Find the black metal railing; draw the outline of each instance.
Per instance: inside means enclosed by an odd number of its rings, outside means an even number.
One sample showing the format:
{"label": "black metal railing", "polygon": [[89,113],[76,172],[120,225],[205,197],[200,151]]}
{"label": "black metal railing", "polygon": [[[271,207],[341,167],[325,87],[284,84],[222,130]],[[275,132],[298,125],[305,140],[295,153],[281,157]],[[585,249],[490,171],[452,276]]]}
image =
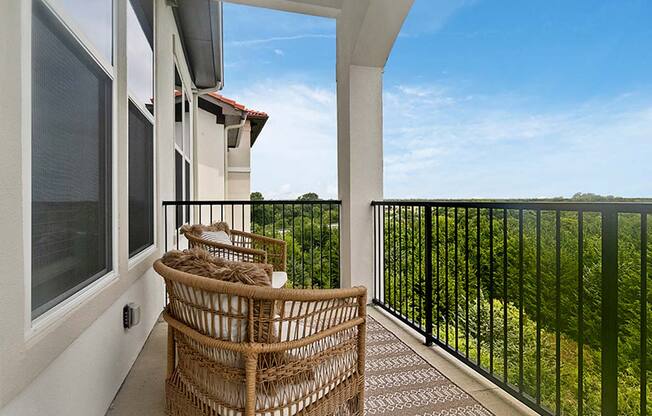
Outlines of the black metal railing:
{"label": "black metal railing", "polygon": [[[250,201],[163,201],[166,249],[186,249],[188,242],[179,232],[179,228],[183,225],[178,218],[187,218],[187,223],[196,224],[210,224],[220,221],[226,221],[232,229],[250,232],[269,237],[285,240],[287,244],[287,264],[288,280],[291,287],[302,288],[340,288],[339,250],[340,236],[340,212],[341,202],[337,200],[270,200]],[[180,216],[176,214],[181,211],[187,214]]]}
{"label": "black metal railing", "polygon": [[435,344],[472,368],[539,413],[547,415],[581,415],[652,414],[650,377],[652,369],[651,311],[652,299],[649,282],[651,204],[641,203],[374,201],[373,205],[375,257],[374,302],[424,336],[428,345]]}

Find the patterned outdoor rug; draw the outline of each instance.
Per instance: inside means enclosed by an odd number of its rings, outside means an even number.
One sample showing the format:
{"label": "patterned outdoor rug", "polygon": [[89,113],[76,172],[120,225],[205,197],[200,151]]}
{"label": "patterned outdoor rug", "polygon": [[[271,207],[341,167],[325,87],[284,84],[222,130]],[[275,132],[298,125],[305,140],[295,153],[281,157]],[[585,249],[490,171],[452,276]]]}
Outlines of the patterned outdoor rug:
{"label": "patterned outdoor rug", "polygon": [[459,387],[453,383],[434,368],[393,334],[369,316],[367,329],[366,366],[366,388],[365,415],[420,416],[477,415],[493,415]]}

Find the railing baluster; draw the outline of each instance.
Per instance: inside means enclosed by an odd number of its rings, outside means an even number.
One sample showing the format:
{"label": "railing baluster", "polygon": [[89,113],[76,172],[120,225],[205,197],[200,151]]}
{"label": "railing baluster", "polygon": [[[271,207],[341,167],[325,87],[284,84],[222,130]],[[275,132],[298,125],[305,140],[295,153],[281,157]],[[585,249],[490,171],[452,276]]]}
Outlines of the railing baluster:
{"label": "railing baluster", "polygon": [[469,358],[469,250],[469,215],[468,208],[465,208],[465,276],[465,356],[468,361]]}
{"label": "railing baluster", "polygon": [[458,301],[459,303],[458,294],[458,230],[458,209],[456,206],[454,209],[454,220],[455,224],[454,231],[454,263],[455,261],[454,274],[455,280],[454,285],[455,305],[455,309],[454,313],[455,317],[455,350],[459,352],[459,314]]}
{"label": "railing baluster", "polygon": [[481,328],[480,324],[481,316],[481,243],[481,212],[480,208],[477,208],[476,217],[476,297],[476,339],[476,356],[477,365],[481,367]]}
{"label": "railing baluster", "polygon": [[390,234],[389,231],[389,208],[385,205],[381,205],[383,218],[382,220],[383,228],[383,275],[383,284],[384,300],[385,304],[389,304],[390,290],[389,277],[390,279],[390,271],[388,267],[390,263],[388,255],[391,246],[389,243],[388,238]]}
{"label": "railing baluster", "polygon": [[555,253],[556,264],[555,313],[556,311],[555,327],[556,331],[555,336],[555,406],[557,415],[561,415],[561,329],[561,246],[561,214],[559,210],[556,211],[555,226],[556,255]]}
{"label": "railing baluster", "polygon": [[296,283],[296,261],[295,257],[296,247],[296,241],[295,218],[295,204],[292,204],[291,207],[292,217],[291,221],[292,227],[292,278],[293,287]]}
{"label": "railing baluster", "polygon": [[[323,246],[323,204],[319,204],[319,213],[320,218],[319,225],[319,270],[320,279],[319,282],[320,288],[324,288],[323,257],[323,251],[324,253]],[[375,231],[376,233],[375,224],[375,215],[374,218],[374,240],[375,238]],[[375,297],[375,287],[373,295]],[[375,239],[374,241],[374,248],[375,246]],[[375,283],[375,276],[374,281]],[[375,268],[375,262],[374,265]]]}
{"label": "railing baluster", "polygon": [[310,270],[311,282],[311,288],[314,288],[315,280],[314,254],[314,204],[310,203],[310,249],[311,247],[310,254],[310,258],[311,266],[310,264],[311,272]]}
{"label": "railing baluster", "polygon": [[641,213],[641,234],[640,238],[641,244],[641,279],[640,314],[640,406],[640,410],[641,416],[645,416],[647,413],[647,348],[647,326],[648,322],[647,311],[647,269],[648,223],[647,213]]}
{"label": "railing baluster", "polygon": [[617,415],[618,403],[618,364],[618,239],[618,213],[612,209],[608,209],[602,212],[602,314],[601,318],[602,370],[602,415]]}
{"label": "railing baluster", "polygon": [[449,323],[450,319],[449,298],[449,238],[448,219],[449,215],[448,211],[448,207],[445,207],[444,212],[445,223],[444,226],[444,264],[445,290],[444,294],[445,298],[445,313],[444,317],[445,333],[445,338],[446,346],[449,346]]}
{"label": "railing baluster", "polygon": [[489,370],[490,374],[494,374],[494,295],[494,251],[493,208],[489,208],[489,262],[489,306],[490,310],[489,315],[490,326],[489,333]]}
{"label": "railing baluster", "polygon": [[424,228],[425,240],[425,287],[426,296],[425,300],[426,318],[426,345],[431,346],[433,343],[433,305],[432,264],[432,208],[429,206],[425,206],[425,221]]}
{"label": "railing baluster", "polygon": [[[372,224],[373,236],[373,294],[372,299],[379,299],[378,290],[378,282],[377,284],[379,278],[377,266],[377,262],[379,247],[377,240],[377,206],[372,206],[372,218],[373,226]],[[322,263],[320,258],[320,271],[322,268]],[[320,238],[321,236],[321,221],[320,223]]]}
{"label": "railing baluster", "polygon": [[392,217],[391,219],[393,224],[392,227],[392,233],[391,231],[393,249],[391,258],[392,264],[392,300],[391,304],[394,310],[397,311],[396,298],[396,282],[397,278],[396,274],[397,262],[396,260],[397,256],[397,249],[396,242],[397,238],[396,233],[396,206],[392,204]]}
{"label": "railing baluster", "polygon": [[524,308],[524,213],[522,209],[519,209],[518,215],[519,227],[518,235],[519,255],[519,323],[519,391],[521,394],[524,390],[524,360],[523,356],[524,352],[524,335],[523,330]]}
{"label": "railing baluster", "polygon": [[403,285],[402,266],[402,236],[403,228],[401,222],[401,214],[402,208],[398,204],[396,207],[397,213],[397,219],[396,217],[397,225],[396,233],[397,243],[397,249],[395,253],[396,269],[396,276],[397,298],[395,303],[395,307],[398,312],[400,316],[403,316],[403,300],[402,289]]}
{"label": "railing baluster", "polygon": [[[424,257],[422,253],[422,230],[421,224],[423,220],[422,207],[418,206],[418,259],[419,257],[418,266],[418,276],[422,277],[423,273],[422,262]],[[424,306],[425,299],[423,283],[425,283],[422,278],[419,279],[419,291],[420,295],[419,304],[419,327],[422,328],[423,326],[424,311],[425,305]]]}
{"label": "railing baluster", "polygon": [[508,297],[508,291],[507,287],[508,281],[508,212],[505,208],[503,211],[503,332],[503,380],[506,384],[508,381],[508,340],[507,335],[508,317],[507,313]]}
{"label": "railing baluster", "polygon": [[302,288],[306,288],[306,284],[305,277],[306,279],[305,266],[304,260],[305,258],[305,252],[304,229],[304,205],[302,204],[300,205],[301,219],[301,238],[300,242],[301,252],[301,264],[302,284]]}
{"label": "railing baluster", "polygon": [[436,210],[436,271],[436,310],[435,321],[437,332],[436,336],[437,340],[441,340],[440,329],[440,266],[440,241],[439,212],[439,208],[437,205]]}
{"label": "railing baluster", "polygon": [[584,380],[583,371],[584,361],[583,357],[584,347],[584,313],[583,309],[584,305],[584,220],[583,213],[580,209],[578,212],[578,341],[578,415],[583,415],[584,394],[583,393]]}
{"label": "railing baluster", "polygon": [[541,400],[541,321],[541,210],[537,210],[536,213],[536,361],[536,404],[540,406]]}

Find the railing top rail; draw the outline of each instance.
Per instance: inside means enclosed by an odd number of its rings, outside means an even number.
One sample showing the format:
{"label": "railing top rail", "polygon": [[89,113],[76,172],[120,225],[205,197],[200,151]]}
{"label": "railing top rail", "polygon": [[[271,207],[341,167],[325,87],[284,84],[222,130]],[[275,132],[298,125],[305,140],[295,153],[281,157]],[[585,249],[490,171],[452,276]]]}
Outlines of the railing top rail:
{"label": "railing top rail", "polygon": [[615,211],[621,213],[652,213],[652,202],[584,202],[562,201],[499,201],[437,200],[381,200],[377,201],[372,201],[372,206],[396,206],[435,207],[501,209],[516,210],[553,211],[574,211],[597,212]]}
{"label": "railing top rail", "polygon": [[341,200],[204,200],[200,201],[163,201],[162,206],[187,206],[210,205],[316,205],[320,204],[329,205],[341,205]]}

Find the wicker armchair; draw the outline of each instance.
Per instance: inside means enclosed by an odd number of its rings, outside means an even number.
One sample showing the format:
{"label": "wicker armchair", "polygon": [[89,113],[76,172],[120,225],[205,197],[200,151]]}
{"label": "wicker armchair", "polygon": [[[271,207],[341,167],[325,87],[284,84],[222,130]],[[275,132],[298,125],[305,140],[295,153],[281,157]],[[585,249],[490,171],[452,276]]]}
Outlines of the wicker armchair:
{"label": "wicker armchair", "polygon": [[195,225],[195,226],[183,226],[180,231],[188,240],[190,248],[198,247],[206,250],[215,255],[234,261],[261,263],[267,263],[272,265],[275,271],[286,271],[287,245],[285,241],[242,231],[232,230],[228,231],[234,245],[224,244],[205,239],[201,237],[202,232],[213,230],[213,226]]}
{"label": "wicker armchair", "polygon": [[276,416],[309,415],[362,415],[364,407],[364,367],[366,324],[366,288],[320,290],[276,289],[224,282],[182,272],[166,266],[159,259],[153,267],[164,278],[169,296],[169,304],[164,313],[168,326],[168,366],[166,384],[166,403],[168,414],[174,416],[243,416],[265,415]]}

